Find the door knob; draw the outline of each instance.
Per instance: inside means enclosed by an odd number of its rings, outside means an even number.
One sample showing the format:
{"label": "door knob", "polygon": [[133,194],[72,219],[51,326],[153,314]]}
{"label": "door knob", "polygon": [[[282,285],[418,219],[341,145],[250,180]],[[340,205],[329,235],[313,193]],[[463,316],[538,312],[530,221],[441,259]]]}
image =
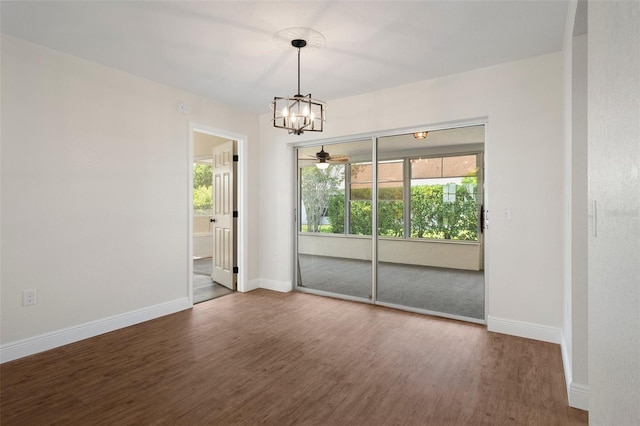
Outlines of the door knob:
{"label": "door knob", "polygon": [[216,220],[215,218],[214,218],[210,218],[210,222],[214,222],[215,224]]}

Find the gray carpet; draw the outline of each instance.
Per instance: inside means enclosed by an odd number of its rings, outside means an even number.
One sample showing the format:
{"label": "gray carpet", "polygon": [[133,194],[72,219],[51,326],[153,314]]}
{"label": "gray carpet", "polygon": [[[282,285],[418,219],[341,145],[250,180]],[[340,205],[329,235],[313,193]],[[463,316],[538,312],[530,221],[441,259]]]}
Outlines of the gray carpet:
{"label": "gray carpet", "polygon": [[[388,263],[380,262],[378,268],[377,301],[449,314],[484,320],[484,271],[470,271]],[[363,298],[369,298],[371,286],[371,262],[321,256],[299,255],[299,263],[302,287]]]}
{"label": "gray carpet", "polygon": [[212,262],[212,258],[204,258],[202,259],[194,259],[193,264],[193,303],[195,304],[232,293],[233,291],[211,280]]}

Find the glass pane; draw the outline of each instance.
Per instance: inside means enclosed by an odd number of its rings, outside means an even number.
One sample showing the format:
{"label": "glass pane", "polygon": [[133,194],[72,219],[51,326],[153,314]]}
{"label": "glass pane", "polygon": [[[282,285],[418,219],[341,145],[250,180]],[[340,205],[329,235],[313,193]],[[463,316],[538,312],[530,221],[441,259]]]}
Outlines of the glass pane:
{"label": "glass pane", "polygon": [[476,176],[478,168],[477,165],[477,157],[474,153],[473,155],[455,156],[443,157],[443,177],[465,177]]}
{"label": "glass pane", "polygon": [[201,162],[203,163],[194,163],[193,168],[193,206],[194,216],[210,216],[212,213],[212,167],[211,163]]}
{"label": "glass pane", "polygon": [[[478,240],[478,154],[455,155],[455,144],[473,145],[483,141],[483,125],[476,128],[454,129],[429,132],[425,139],[415,139],[412,134],[378,138],[378,225],[379,229],[376,298],[378,302],[444,314],[484,320],[484,282],[482,246]],[[450,144],[452,152],[445,154]],[[408,198],[409,205],[403,205]],[[455,240],[466,240],[459,243]]]}
{"label": "glass pane", "polygon": [[404,173],[404,160],[379,162],[378,167],[378,235],[385,237],[404,237],[404,205],[403,201],[404,187],[403,181]]}
{"label": "glass pane", "polygon": [[[298,269],[297,285],[302,288],[369,300],[371,293],[371,205],[372,171],[371,160],[372,144],[370,140],[316,147],[298,149],[299,190]],[[319,170],[316,154],[321,149],[329,154],[329,166]],[[360,162],[351,162],[356,157]]]}
{"label": "glass pane", "polygon": [[326,168],[320,169],[311,164],[300,167],[300,185],[301,209],[300,232],[314,232],[337,233],[342,234],[344,230],[344,204],[345,166],[341,164],[331,164]]}
{"label": "glass pane", "polygon": [[[478,241],[478,209],[477,196],[478,192],[477,175],[477,154],[472,155],[418,158],[411,161],[411,192],[410,196],[411,204],[411,238],[419,238],[453,240],[463,240]],[[426,177],[424,165],[429,161],[443,164],[441,176]]]}
{"label": "glass pane", "polygon": [[431,178],[440,178],[442,175],[442,159],[440,156],[435,158],[423,158],[411,159],[411,164],[412,178],[416,179]]}
{"label": "glass pane", "polygon": [[371,200],[372,176],[372,165],[369,163],[354,163],[350,165],[350,182],[351,200]]}

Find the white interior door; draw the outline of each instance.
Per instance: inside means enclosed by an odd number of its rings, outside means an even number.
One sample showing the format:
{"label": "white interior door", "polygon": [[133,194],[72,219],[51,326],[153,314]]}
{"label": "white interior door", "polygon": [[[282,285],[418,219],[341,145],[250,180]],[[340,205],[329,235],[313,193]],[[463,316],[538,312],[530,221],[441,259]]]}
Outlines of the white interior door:
{"label": "white interior door", "polygon": [[212,280],[235,291],[236,283],[234,271],[235,261],[235,230],[233,213],[235,204],[234,195],[234,140],[213,148],[213,214],[212,218],[213,232]]}

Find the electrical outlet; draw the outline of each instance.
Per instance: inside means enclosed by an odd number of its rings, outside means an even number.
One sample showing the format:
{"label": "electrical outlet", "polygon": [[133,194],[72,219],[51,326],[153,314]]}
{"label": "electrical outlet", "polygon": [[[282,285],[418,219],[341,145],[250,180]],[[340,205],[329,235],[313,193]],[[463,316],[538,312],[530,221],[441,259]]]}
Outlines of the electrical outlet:
{"label": "electrical outlet", "polygon": [[37,302],[37,290],[35,289],[26,289],[24,290],[23,291],[23,296],[22,305],[25,306],[35,305]]}

